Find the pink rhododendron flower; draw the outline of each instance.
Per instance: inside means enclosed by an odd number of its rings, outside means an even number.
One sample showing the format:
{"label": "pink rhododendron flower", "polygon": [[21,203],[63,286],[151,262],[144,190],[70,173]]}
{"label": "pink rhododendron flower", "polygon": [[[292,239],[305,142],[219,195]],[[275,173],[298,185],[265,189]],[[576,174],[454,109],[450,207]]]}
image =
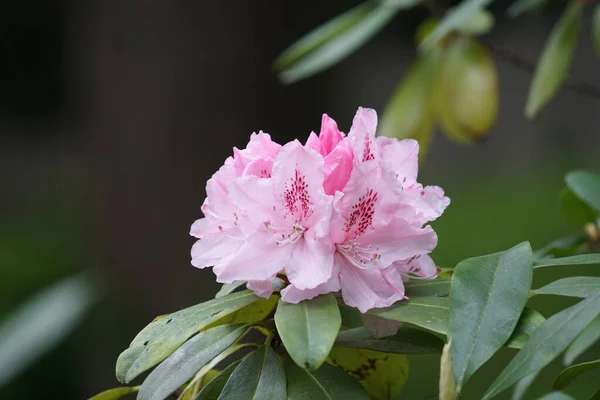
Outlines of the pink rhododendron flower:
{"label": "pink rhododendron flower", "polygon": [[374,110],[359,108],[347,137],[339,131],[336,122],[327,115],[323,116],[320,134],[311,133],[305,145],[295,141],[280,147],[265,133],[253,134],[245,150],[234,149],[234,154],[207,183],[207,197],[202,208],[205,216],[193,224],[191,234],[199,239],[192,249],[192,265],[201,268],[212,266],[219,282],[247,281],[247,287],[263,297],[268,297],[273,291],[271,283],[278,273],[286,275],[290,284],[280,291],[283,301],[295,303],[326,293],[341,291],[345,304],[359,308],[363,312],[376,307],[386,307],[405,297],[403,282],[410,278],[435,278],[438,270],[428,254],[437,246],[437,235],[427,223],[439,217],[450,202],[441,188],[418,184],[418,142],[409,139],[400,141],[376,136],[377,116]]}

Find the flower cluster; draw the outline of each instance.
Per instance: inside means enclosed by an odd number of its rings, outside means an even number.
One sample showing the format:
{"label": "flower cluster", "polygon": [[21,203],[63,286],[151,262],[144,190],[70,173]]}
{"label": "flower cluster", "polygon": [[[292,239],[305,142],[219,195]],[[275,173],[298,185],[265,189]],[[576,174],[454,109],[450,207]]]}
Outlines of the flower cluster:
{"label": "flower cluster", "polygon": [[265,298],[273,292],[272,281],[279,274],[285,274],[290,284],[280,291],[283,301],[295,303],[326,293],[341,291],[345,303],[364,312],[374,307],[386,307],[405,297],[403,281],[410,277],[431,278],[436,276],[437,270],[429,254],[437,244],[437,235],[427,223],[439,217],[450,202],[440,187],[423,186],[417,182],[419,143],[410,139],[400,141],[383,137],[376,137],[377,115],[373,109],[359,108],[347,136],[340,132],[334,120],[323,114],[320,135],[312,133],[304,145],[296,140],[282,146],[272,141],[267,133],[252,134],[246,149],[234,149],[234,153],[206,184],[207,197],[202,207],[205,217],[198,220],[191,226],[191,235],[198,238],[191,251],[193,265],[199,268],[212,267],[218,282],[247,281],[247,287]]}

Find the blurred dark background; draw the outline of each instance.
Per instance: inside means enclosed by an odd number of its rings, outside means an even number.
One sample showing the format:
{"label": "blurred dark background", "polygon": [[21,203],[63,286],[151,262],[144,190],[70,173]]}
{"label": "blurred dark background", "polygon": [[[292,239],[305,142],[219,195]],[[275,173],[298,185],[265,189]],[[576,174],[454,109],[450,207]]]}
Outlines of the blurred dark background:
{"label": "blurred dark background", "polygon": [[[236,146],[243,147],[252,131],[265,130],[280,142],[307,137],[311,130],[318,130],[322,112],[328,112],[346,132],[358,105],[382,110],[398,81],[416,55],[412,33],[427,14],[425,7],[401,13],[380,35],[339,65],[315,77],[286,87],[271,72],[271,63],[283,49],[311,29],[352,6],[359,1],[249,2],[174,1],[4,0],[0,8],[0,321],[37,291],[78,271],[92,269],[103,295],[70,336],[0,389],[0,399],[50,398],[55,399],[81,399],[116,385],[113,362],[134,336],[152,318],[211,298],[218,288],[210,270],[201,271],[190,266],[190,225],[201,213],[205,182]],[[453,266],[463,258],[503,249],[527,239],[536,248],[557,237],[580,232],[561,216],[557,200],[565,172],[575,168],[600,169],[600,101],[563,90],[534,124],[522,116],[531,76],[498,59],[502,103],[499,120],[486,143],[460,148],[438,134],[420,175],[422,183],[442,185],[453,202],[436,226],[440,245],[433,255],[440,266]],[[486,41],[513,48],[534,62],[563,5],[554,3],[545,12],[509,21],[502,12],[510,2],[497,2],[493,8],[498,23]],[[600,86],[599,65],[590,40],[591,9],[584,21],[572,76]],[[438,374],[435,357],[422,357],[414,362],[404,398],[423,398],[436,392],[430,383]],[[512,354],[507,351],[475,376],[465,398],[476,398]],[[566,305],[567,301],[541,299],[535,304],[545,313]],[[549,376],[531,392],[549,389]]]}

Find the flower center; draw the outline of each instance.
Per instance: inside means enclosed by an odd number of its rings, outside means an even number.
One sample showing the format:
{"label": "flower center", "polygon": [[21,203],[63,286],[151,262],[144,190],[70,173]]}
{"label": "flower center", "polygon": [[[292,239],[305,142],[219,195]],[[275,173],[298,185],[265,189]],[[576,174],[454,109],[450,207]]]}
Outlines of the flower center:
{"label": "flower center", "polygon": [[286,234],[282,233],[276,238],[276,244],[279,245],[291,244],[296,242],[303,237],[303,235],[306,229],[299,225],[294,225],[293,229],[290,233]]}
{"label": "flower center", "polygon": [[353,265],[361,269],[368,269],[373,264],[381,258],[381,254],[379,252],[379,246],[373,247],[371,244],[367,245],[361,245],[354,240],[352,240],[344,243],[336,245],[337,251],[341,254]]}

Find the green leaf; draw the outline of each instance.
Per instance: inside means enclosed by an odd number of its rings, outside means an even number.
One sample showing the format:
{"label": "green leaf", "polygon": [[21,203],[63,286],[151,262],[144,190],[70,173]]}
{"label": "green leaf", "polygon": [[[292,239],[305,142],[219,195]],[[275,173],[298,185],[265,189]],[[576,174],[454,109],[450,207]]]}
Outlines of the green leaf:
{"label": "green leaf", "polygon": [[567,185],[580,199],[598,212],[600,212],[600,175],[586,171],[572,171],[566,175],[565,180]]}
{"label": "green leaf", "polygon": [[538,400],[574,400],[572,397],[564,393],[560,392],[551,392],[539,398]]}
{"label": "green leaf", "polygon": [[517,0],[508,8],[507,13],[509,17],[514,18],[518,17],[524,13],[540,10],[547,2],[547,0]]}
{"label": "green leaf", "polygon": [[341,325],[345,328],[354,328],[363,326],[362,315],[358,309],[353,307],[348,306],[344,304],[338,304],[339,309],[342,321]]}
{"label": "green leaf", "polygon": [[437,279],[410,280],[404,284],[405,288],[405,293],[409,298],[416,297],[439,296],[445,296],[449,295],[450,291],[451,278],[435,278]]}
{"label": "green leaf", "polygon": [[532,294],[538,295],[542,294],[547,295],[555,295],[573,297],[585,298],[599,291],[600,289],[600,277],[591,277],[578,276],[574,277],[571,277],[560,279],[540,288],[533,290]]}
{"label": "green leaf", "polygon": [[401,392],[408,375],[408,360],[404,355],[392,354],[388,354],[364,349],[334,348],[330,353],[328,361],[334,365],[340,367],[358,380],[369,394],[378,400],[390,400],[396,398]]}
{"label": "green leaf", "polygon": [[594,393],[590,398],[589,400],[600,400],[600,389]]}
{"label": "green leaf", "polygon": [[284,360],[284,366],[287,382],[288,400],[370,400],[369,396],[359,383],[339,368],[324,363],[317,371],[309,371],[299,367],[288,357]]}
{"label": "green leaf", "polygon": [[119,357],[117,361],[116,374],[120,382],[128,383],[140,374],[159,363],[167,357],[193,335],[222,318],[260,299],[252,291],[244,290],[184,309],[155,320],[143,329],[134,339],[128,348]]}
{"label": "green leaf", "polygon": [[311,32],[295,43],[281,54],[274,63],[274,69],[284,83],[292,83],[316,74],[334,65],[358,49],[382,29],[394,16],[399,8],[370,0],[344,13]]}
{"label": "green leaf", "polygon": [[418,141],[420,146],[419,155],[421,159],[425,157],[433,135],[433,93],[435,78],[441,57],[439,52],[430,52],[418,58],[410,68],[399,84],[394,94],[387,104],[378,128],[378,134],[382,136],[393,137],[400,139],[412,138]]}
{"label": "green leaf", "polygon": [[221,288],[214,297],[217,298],[222,297],[229,294],[233,292],[238,288],[246,284],[248,282],[240,280],[237,280],[232,283],[227,283],[223,284]]}
{"label": "green leaf", "polygon": [[600,291],[577,304],[554,315],[535,330],[529,340],[505,368],[489,388],[483,399],[488,399],[498,394],[522,378],[542,368],[554,359],[600,314]]}
{"label": "green leaf", "polygon": [[[416,297],[426,297],[430,296],[443,297],[450,295],[451,279],[452,274],[448,277],[439,277],[435,279],[412,279],[404,283],[405,293],[409,298]],[[455,273],[453,268],[450,272]]]}
{"label": "green leaf", "polygon": [[88,399],[89,400],[117,400],[129,394],[137,392],[141,386],[136,386],[134,387],[122,387],[110,389],[102,392]]}
{"label": "green leaf", "polygon": [[449,323],[452,342],[452,359],[454,366],[456,387],[458,392],[476,370],[482,365],[500,348],[508,341],[516,326],[527,301],[532,281],[532,251],[528,242],[524,242],[504,252],[467,259],[457,265],[452,279],[450,317]]}
{"label": "green leaf", "polygon": [[236,311],[221,318],[206,328],[219,325],[239,323],[244,324],[252,324],[261,321],[269,315],[274,310],[279,296],[273,295],[268,298],[269,299],[260,298],[254,302]]}
{"label": "green leaf", "polygon": [[270,346],[264,346],[247,355],[232,373],[222,391],[218,399],[255,400],[285,400],[287,396],[286,391],[286,380],[284,371],[278,356]]}
{"label": "green leaf", "polygon": [[449,313],[450,299],[446,297],[415,297],[405,301],[401,301],[388,308],[369,309],[368,313],[382,317],[415,325],[430,331],[440,333],[445,335],[448,331],[448,317]]}
{"label": "green leaf", "polygon": [[600,264],[600,253],[594,253],[590,254],[584,254],[566,257],[557,258],[551,259],[546,259],[538,260],[534,262],[534,269],[543,268],[554,266],[568,266],[585,265],[589,265]]}
{"label": "green leaf", "polygon": [[391,336],[397,333],[403,323],[401,322],[383,318],[381,317],[370,314],[361,314],[363,325],[371,333],[374,338],[379,338]]}
{"label": "green leaf", "polygon": [[582,201],[568,188],[564,188],[561,192],[560,197],[560,203],[562,212],[567,218],[571,222],[578,225],[584,225],[587,223],[596,221],[598,217],[598,212]]}
{"label": "green leaf", "polygon": [[580,375],[588,371],[593,369],[600,368],[600,359],[593,361],[577,364],[563,370],[555,379],[552,386],[552,390],[561,390],[568,386],[570,383]]}
{"label": "green leaf", "polygon": [[588,240],[587,236],[582,234],[558,239],[551,242],[542,248],[534,252],[534,261],[537,261],[546,258],[565,257],[574,255],[580,252],[580,249]]}
{"label": "green leaf", "polygon": [[562,84],[569,71],[575,50],[581,21],[582,6],[576,1],[571,1],[567,8],[553,29],[549,36],[535,70],[532,83],[529,92],[525,113],[528,118],[534,118],[539,112],[551,99]]}
{"label": "green leaf", "polygon": [[432,48],[436,43],[442,39],[448,34],[457,29],[470,18],[488,5],[494,1],[492,0],[463,0],[458,6],[449,11],[440,23],[423,41],[420,47],[425,50]]}
{"label": "green leaf", "polygon": [[360,348],[378,351],[387,353],[408,354],[437,354],[441,353],[444,343],[441,339],[425,332],[410,328],[401,328],[395,335],[379,339],[375,338],[367,328],[363,327],[359,327],[340,332],[333,347]]}
{"label": "green leaf", "polygon": [[18,374],[55,346],[74,330],[90,307],[94,304],[97,298],[89,278],[85,275],[79,275],[67,278],[46,288],[28,300],[5,318],[0,326],[0,387],[7,383]]}
{"label": "green leaf", "polygon": [[341,318],[337,302],[334,295],[330,294],[319,296],[313,299],[294,304],[279,301],[275,315],[275,321],[278,332],[283,343],[290,356],[299,366],[313,370],[317,369],[325,360],[336,338],[341,326]]}
{"label": "green leaf", "polygon": [[149,374],[143,383],[138,395],[138,400],[161,400],[167,397],[188,381],[206,364],[236,342],[247,329],[248,326],[237,324],[218,326],[202,332],[186,342]]}
{"label": "green leaf", "polygon": [[568,365],[572,364],[574,360],[582,354],[596,342],[600,339],[600,317],[598,317],[573,341],[566,351],[563,358],[564,364]]}
{"label": "green leaf", "polygon": [[457,400],[457,394],[454,376],[451,354],[451,341],[444,346],[440,362],[439,398],[441,400]]}
{"label": "green leaf", "polygon": [[457,30],[462,33],[468,35],[482,35],[489,32],[492,28],[495,22],[493,14],[488,11],[484,9],[479,9],[468,17],[463,23],[459,25]]}
{"label": "green leaf", "polygon": [[514,388],[513,394],[511,400],[521,400],[525,399],[526,392],[537,377],[540,371],[537,371],[525,377],[518,381]]}
{"label": "green leaf", "polygon": [[205,386],[197,395],[194,400],[217,400],[219,397],[229,378],[236,368],[240,364],[241,360],[237,360],[228,366]]}
{"label": "green leaf", "polygon": [[525,308],[518,322],[516,327],[506,345],[509,348],[519,349],[523,347],[537,328],[546,321],[545,317],[537,311],[529,308]]}

